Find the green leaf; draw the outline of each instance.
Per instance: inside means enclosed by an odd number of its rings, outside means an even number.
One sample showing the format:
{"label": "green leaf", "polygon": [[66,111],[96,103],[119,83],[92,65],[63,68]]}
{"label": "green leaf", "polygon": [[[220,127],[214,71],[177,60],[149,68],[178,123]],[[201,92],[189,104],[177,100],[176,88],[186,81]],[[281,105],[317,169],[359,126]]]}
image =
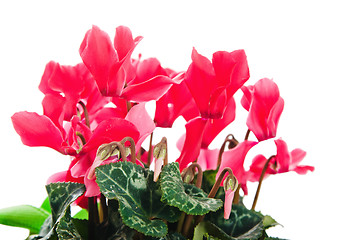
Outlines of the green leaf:
{"label": "green leaf", "polygon": [[204,222],[200,222],[195,228],[194,231],[194,235],[193,240],[203,240],[205,236],[206,238],[207,239],[212,239],[211,236],[215,239],[232,240],[233,238],[228,235],[219,228],[210,222],[206,221],[202,221]]}
{"label": "green leaf", "polygon": [[70,208],[68,207],[63,217],[60,218],[56,228],[56,230],[59,240],[81,240],[82,238],[73,224],[70,213]]}
{"label": "green leaf", "polygon": [[120,214],[118,210],[119,208],[119,204],[117,200],[109,199],[108,202],[108,223],[107,236],[107,240],[133,240],[133,237],[136,232],[135,230],[130,228],[122,222],[122,220]]}
{"label": "green leaf", "polygon": [[163,237],[159,238],[148,238],[145,240],[186,240],[186,238],[182,235],[180,233],[174,232],[176,233],[170,233]]}
{"label": "green leaf", "polygon": [[40,208],[44,210],[50,214],[51,214],[51,209],[50,204],[48,196],[43,202]]}
{"label": "green leaf", "polygon": [[161,192],[158,183],[153,182],[153,172],[145,169],[137,165],[130,162],[116,162],[96,168],[97,183],[102,193],[109,199],[115,199],[119,201],[119,211],[122,217],[123,223],[132,228],[146,235],[156,237],[162,237],[166,235],[168,230],[167,225],[161,219],[173,222],[177,221],[181,213],[176,209],[161,202]]}
{"label": "green leaf", "polygon": [[223,208],[215,213],[211,213],[206,216],[204,220],[208,220],[213,223],[220,228],[226,233],[231,236],[236,237],[246,233],[260,223],[263,224],[263,218],[257,213],[251,210],[248,210],[245,206],[241,205],[237,205],[233,204],[229,219],[224,219],[224,215]]}
{"label": "green leaf", "polygon": [[8,208],[0,209],[0,224],[11,226],[24,228],[29,229],[30,233],[31,234],[39,232],[43,223],[48,217],[51,214],[41,208],[37,208],[33,206],[27,205],[23,205],[19,206],[11,207]]}
{"label": "green leaf", "polygon": [[[85,192],[85,186],[82,184],[70,182],[60,182],[58,183],[52,183],[46,186],[46,191],[47,189],[51,209],[52,213],[44,222],[38,235],[32,236],[28,239],[39,239],[46,240],[57,239],[54,233],[57,232],[60,240],[67,239],[81,239],[80,236],[75,228],[72,223],[70,213],[70,204],[73,202]],[[68,237],[72,236],[73,238]]]}
{"label": "green leaf", "polygon": [[182,211],[190,215],[203,215],[211,211],[215,211],[219,209],[222,205],[222,201],[218,199],[208,198],[206,193],[199,189],[193,185],[183,183],[179,169],[179,164],[174,162],[167,165],[163,167],[160,178],[162,193],[162,200],[166,200],[169,205],[174,206],[178,208]]}
{"label": "green leaf", "polygon": [[194,230],[194,236],[193,240],[203,240],[205,236],[207,240],[208,239],[212,239],[233,240],[256,240],[260,238],[262,236],[263,232],[262,221],[261,221],[247,232],[237,237],[233,237],[224,232],[222,229],[212,223],[208,221],[204,221],[204,222],[199,223]]}
{"label": "green leaf", "polygon": [[85,192],[85,186],[82,184],[70,182],[59,182],[57,183],[52,183],[46,186],[46,189],[48,193],[52,213],[53,225],[60,220],[60,219],[65,213],[67,209],[70,205],[73,202]]}
{"label": "green leaf", "polygon": [[82,209],[74,215],[73,218],[80,219],[82,219],[87,220],[88,218],[88,211],[86,209]]}
{"label": "green leaf", "polygon": [[266,229],[279,225],[283,226],[277,222],[277,221],[270,216],[269,215],[265,215],[263,219],[263,223],[264,229]]}

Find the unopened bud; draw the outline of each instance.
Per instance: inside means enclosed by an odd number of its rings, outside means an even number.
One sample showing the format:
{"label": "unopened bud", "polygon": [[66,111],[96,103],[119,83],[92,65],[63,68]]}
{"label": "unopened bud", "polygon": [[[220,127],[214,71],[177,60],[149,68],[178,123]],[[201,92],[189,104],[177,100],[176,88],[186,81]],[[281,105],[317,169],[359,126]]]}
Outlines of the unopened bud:
{"label": "unopened bud", "polygon": [[159,175],[160,175],[163,164],[167,164],[167,141],[165,137],[163,137],[160,143],[156,144],[153,151],[153,156],[155,159],[154,179],[155,183],[158,179]]}
{"label": "unopened bud", "polygon": [[232,204],[235,192],[238,186],[238,182],[236,178],[233,174],[229,174],[224,181],[225,198],[224,205],[224,218],[228,220],[231,212],[232,206]]}
{"label": "unopened bud", "polygon": [[119,152],[117,144],[114,142],[110,142],[112,143],[104,144],[103,144],[98,148],[97,153],[97,158],[98,156],[100,160],[105,160],[112,156],[120,155],[119,154]]}
{"label": "unopened bud", "polygon": [[225,179],[223,184],[224,186],[224,190],[227,191],[227,190],[236,191],[236,190],[238,186],[238,181],[234,175],[229,174]]}
{"label": "unopened bud", "polygon": [[194,175],[194,172],[191,170],[193,169],[187,168],[186,169],[183,175],[183,182],[187,183],[191,183],[193,181],[195,173]]}

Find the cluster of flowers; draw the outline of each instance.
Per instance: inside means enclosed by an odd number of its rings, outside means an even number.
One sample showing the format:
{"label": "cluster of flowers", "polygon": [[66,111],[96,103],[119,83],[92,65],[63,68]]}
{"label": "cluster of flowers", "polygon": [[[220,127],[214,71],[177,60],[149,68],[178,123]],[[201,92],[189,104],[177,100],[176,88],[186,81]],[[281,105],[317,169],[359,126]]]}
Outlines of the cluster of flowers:
{"label": "cluster of flowers", "polygon": [[[76,182],[86,184],[86,194],[76,202],[79,206],[87,208],[86,198],[100,196],[100,191],[95,179],[95,167],[115,161],[119,158],[99,156],[99,148],[105,144],[120,141],[127,137],[133,139],[137,155],[137,164],[148,167],[155,160],[155,181],[163,166],[152,156],[153,152],[141,147],[145,139],[151,135],[155,128],[171,128],[175,120],[181,116],[186,120],[186,132],[179,140],[177,146],[182,152],[177,159],[181,172],[196,160],[203,170],[219,169],[219,173],[226,168],[230,168],[237,180],[239,188],[247,195],[247,181],[258,181],[267,162],[266,175],[295,171],[300,175],[315,169],[310,166],[299,166],[300,161],[304,158],[305,152],[299,148],[289,152],[285,141],[281,139],[275,140],[276,154],[268,159],[262,155],[256,156],[247,171],[244,165],[244,159],[249,150],[259,142],[276,137],[278,122],[284,106],[284,101],[280,96],[278,87],[271,79],[263,78],[251,86],[243,86],[249,78],[249,68],[244,50],[237,50],[232,52],[220,51],[214,53],[211,61],[193,49],[191,57],[192,61],[187,70],[179,73],[163,67],[156,58],[142,59],[132,59],[132,53],[142,37],[133,38],[130,28],[122,26],[117,28],[113,43],[108,35],[95,25],[86,34],[79,50],[83,62],[71,67],[51,61],[47,64],[38,89],[44,93],[43,106],[43,116],[33,112],[18,112],[12,116],[13,126],[26,146],[46,146],[71,157],[71,162],[67,171],[57,173],[49,178],[49,182]],[[240,103],[248,113],[246,124],[249,130],[245,140],[239,143],[231,136],[227,137],[221,149],[209,149],[209,145],[221,131],[235,119],[236,104],[233,96],[239,89],[244,93]],[[146,111],[145,103],[156,100],[155,118],[151,118]],[[254,134],[257,141],[247,140],[250,132]],[[229,149],[223,150],[228,141]]]}

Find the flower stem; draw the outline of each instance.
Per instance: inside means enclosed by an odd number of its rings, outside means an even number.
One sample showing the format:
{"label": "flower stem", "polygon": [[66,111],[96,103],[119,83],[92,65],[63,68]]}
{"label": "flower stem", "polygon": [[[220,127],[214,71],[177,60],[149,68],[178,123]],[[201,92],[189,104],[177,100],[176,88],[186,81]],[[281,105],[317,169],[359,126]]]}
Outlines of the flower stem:
{"label": "flower stem", "polygon": [[251,130],[249,128],[247,131],[244,139],[245,141],[248,140]]}
{"label": "flower stem", "polygon": [[108,219],[108,209],[105,196],[102,194],[101,193],[100,200],[101,205],[100,212],[100,221],[101,223]]}
{"label": "flower stem", "polygon": [[[222,181],[224,177],[227,172],[230,174],[228,175],[233,175],[232,169],[228,167],[224,168],[215,182],[208,196],[210,198],[214,198],[220,186],[221,182]],[[201,215],[196,217],[194,225],[196,226],[198,223],[202,222],[205,216],[206,215]]]}
{"label": "flower stem", "polygon": [[[201,188],[202,184],[203,172],[201,166],[197,163],[192,163],[191,165],[186,168],[182,171],[181,175],[184,181],[185,176],[186,177],[189,172],[191,172],[192,176],[190,180],[192,183],[192,181],[194,178],[195,172],[195,168],[197,168],[198,172],[197,178],[196,181],[196,187]],[[187,183],[189,183],[188,181]]]}
{"label": "flower stem", "polygon": [[85,105],[82,101],[77,102],[82,106],[84,115],[85,121],[87,127],[90,128],[89,114],[88,113],[87,109]]}
{"label": "flower stem", "polygon": [[228,134],[230,135],[227,135],[219,151],[217,165],[218,168],[220,165],[222,160],[222,156],[225,150],[226,144],[227,143],[229,143],[229,149],[232,148],[238,144],[238,142],[234,137],[232,134]]}
{"label": "flower stem", "polygon": [[208,196],[210,198],[214,198],[220,186],[222,180],[227,172],[230,174],[233,174],[231,168],[227,167],[225,168],[224,168],[217,179],[210,192]]}
{"label": "flower stem", "polygon": [[240,196],[239,192],[240,190],[241,184],[238,184],[238,186],[235,192],[234,198],[233,201],[234,204],[238,204]]}
{"label": "flower stem", "polygon": [[89,213],[88,220],[88,230],[89,240],[96,240],[95,237],[95,229],[97,225],[99,220],[96,197],[89,197],[88,200],[88,215]]}
{"label": "flower stem", "polygon": [[263,179],[267,169],[270,162],[275,156],[274,154],[273,156],[269,157],[269,158],[264,165],[264,167],[263,167],[261,175],[260,175],[258,187],[254,198],[253,204],[251,210],[255,210],[255,208],[259,195]]}
{"label": "flower stem", "polygon": [[192,215],[186,215],[186,216],[183,226],[183,232],[182,234],[187,237],[189,237],[190,233],[190,227],[194,216]]}
{"label": "flower stem", "polygon": [[[121,142],[120,142],[124,150],[125,148],[124,144],[128,141],[129,143],[130,141],[131,155],[131,161],[132,163],[136,163],[136,155],[135,144],[134,140],[130,137],[126,137],[124,138],[123,138]],[[123,161],[126,161],[126,158],[124,158]],[[123,159],[123,156],[122,157]]]}
{"label": "flower stem", "polygon": [[153,137],[153,131],[150,136],[149,148],[147,158],[147,163],[148,167],[150,166],[151,162],[152,145]]}
{"label": "flower stem", "polygon": [[180,233],[181,233],[181,232],[185,218],[186,214],[187,213],[183,212],[182,213],[179,220],[177,228],[177,232]]}

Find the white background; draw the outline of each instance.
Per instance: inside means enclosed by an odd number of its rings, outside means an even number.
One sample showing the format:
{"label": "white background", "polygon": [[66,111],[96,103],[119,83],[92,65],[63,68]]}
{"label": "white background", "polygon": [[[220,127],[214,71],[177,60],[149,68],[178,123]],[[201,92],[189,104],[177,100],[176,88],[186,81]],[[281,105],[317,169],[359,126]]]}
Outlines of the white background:
{"label": "white background", "polygon": [[[118,1],[104,1],[97,3],[90,1],[1,1],[0,6],[0,102],[1,106],[0,143],[0,208],[23,204],[39,206],[46,195],[44,185],[49,174],[67,169],[69,159],[48,148],[30,148],[22,145],[19,137],[13,129],[10,118],[15,112],[24,110],[42,113],[41,102],[43,96],[37,88],[47,61],[53,60],[70,66],[81,61],[77,51],[86,31],[94,24],[113,36],[116,26],[123,25],[130,27],[134,36],[141,35],[145,37],[136,49],[135,54],[141,53],[146,57],[157,57],[164,66],[179,70],[186,70],[191,61],[190,57],[193,46],[209,59],[214,51],[244,49],[248,57],[251,77],[246,85],[252,84],[262,77],[272,78],[279,86],[281,94],[285,101],[285,108],[279,124],[278,135],[287,142],[290,149],[300,147],[308,152],[304,163],[317,167],[315,172],[305,176],[289,173],[271,177],[264,182],[257,209],[272,216],[284,226],[269,230],[270,235],[293,239],[360,239],[361,193],[361,182],[360,173],[362,168],[361,149],[362,144],[361,93],[362,46],[361,27],[362,19],[361,8],[357,1],[305,1],[181,1],[173,3],[169,1],[126,2]],[[25,239],[28,231],[0,226],[0,239]],[[241,115],[231,129],[239,139],[245,134],[245,116]],[[264,147],[273,149],[273,141],[268,141],[249,153],[247,162]],[[249,184],[250,195],[245,198],[246,205],[251,206],[256,184]],[[181,134],[184,129],[180,128],[177,133]],[[216,147],[222,143],[218,142],[212,145]],[[237,102],[241,99],[238,93]]]}

